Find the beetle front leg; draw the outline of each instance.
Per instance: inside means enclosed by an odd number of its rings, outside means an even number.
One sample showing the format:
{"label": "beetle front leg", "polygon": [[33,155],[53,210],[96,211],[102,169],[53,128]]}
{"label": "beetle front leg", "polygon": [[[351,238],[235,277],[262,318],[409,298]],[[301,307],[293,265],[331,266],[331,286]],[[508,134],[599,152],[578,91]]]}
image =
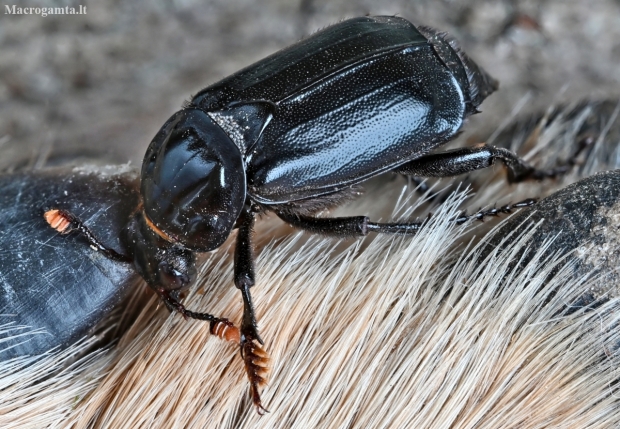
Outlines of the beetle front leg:
{"label": "beetle front leg", "polygon": [[269,359],[267,354],[261,346],[263,342],[258,333],[255,313],[249,289],[255,284],[255,275],[253,249],[251,238],[254,222],[254,215],[249,208],[243,210],[239,218],[239,225],[234,258],[234,275],[236,287],[241,291],[244,304],[244,310],[241,328],[240,350],[251,386],[251,397],[260,415],[266,411],[262,405],[259,390],[266,382]]}
{"label": "beetle front leg", "polygon": [[258,333],[254,309],[249,289],[255,285],[255,276],[253,247],[251,242],[251,238],[254,221],[254,215],[248,210],[244,210],[239,217],[239,226],[234,259],[234,279],[236,287],[241,291],[244,304],[244,310],[241,328],[242,334],[252,340],[256,339],[262,344],[264,344]]}

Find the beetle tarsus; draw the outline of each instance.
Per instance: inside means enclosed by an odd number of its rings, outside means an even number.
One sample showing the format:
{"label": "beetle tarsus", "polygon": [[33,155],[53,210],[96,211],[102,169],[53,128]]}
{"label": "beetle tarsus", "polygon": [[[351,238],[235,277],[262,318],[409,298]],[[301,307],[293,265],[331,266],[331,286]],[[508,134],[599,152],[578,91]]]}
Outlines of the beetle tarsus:
{"label": "beetle tarsus", "polygon": [[[417,233],[430,219],[432,214],[428,215],[426,220],[422,222],[386,223],[371,222],[366,216],[327,218],[317,218],[283,212],[276,212],[280,218],[297,228],[321,234],[339,236],[365,236],[370,232],[403,235],[409,235]],[[457,224],[461,224],[473,218],[482,221],[487,217],[510,213],[513,209],[531,206],[537,201],[535,199],[529,198],[513,204],[509,204],[498,208],[494,208],[486,210],[481,210],[471,216],[464,213],[453,219]]]}
{"label": "beetle tarsus", "polygon": [[246,371],[250,384],[250,394],[258,413],[262,415],[267,411],[262,404],[259,389],[263,388],[267,383],[267,377],[270,371],[270,359],[268,354],[260,344],[253,338],[242,336],[240,347],[241,355],[244,361]]}
{"label": "beetle tarsus", "polygon": [[194,312],[189,310],[173,296],[171,292],[161,287],[155,289],[158,295],[170,311],[175,311],[181,314],[186,321],[189,318],[211,322],[211,333],[218,336],[223,337],[214,333],[214,326],[220,323],[223,324],[234,327],[231,322],[224,318],[219,318],[207,313]]}
{"label": "beetle tarsus", "polygon": [[508,182],[515,183],[530,179],[536,180],[551,179],[566,174],[575,166],[579,164],[579,158],[583,151],[594,143],[595,139],[591,136],[587,136],[580,140],[577,148],[574,154],[563,164],[553,168],[545,169],[537,169],[516,156],[516,155],[506,149],[495,148],[497,152],[497,158],[501,160],[508,167]]}
{"label": "beetle tarsus", "polygon": [[487,217],[496,217],[502,214],[510,214],[514,209],[527,207],[531,206],[535,204],[537,200],[532,198],[529,198],[513,204],[509,204],[502,206],[498,208],[494,208],[486,210],[480,210],[472,215],[468,215],[464,212],[459,216],[453,219],[457,224],[462,224],[466,222],[471,219],[478,220],[482,222]]}
{"label": "beetle tarsus", "polygon": [[554,178],[566,174],[575,166],[580,164],[579,158],[583,151],[592,145],[596,140],[593,136],[589,135],[580,139],[578,146],[575,152],[564,164],[554,168],[546,170],[538,170],[534,173],[537,180],[541,180],[545,178]]}

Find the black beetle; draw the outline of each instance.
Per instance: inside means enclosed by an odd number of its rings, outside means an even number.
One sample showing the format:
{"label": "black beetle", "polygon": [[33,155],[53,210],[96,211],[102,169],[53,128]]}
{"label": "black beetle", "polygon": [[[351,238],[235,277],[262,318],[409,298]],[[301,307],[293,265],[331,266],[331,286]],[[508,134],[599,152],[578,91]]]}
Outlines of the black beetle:
{"label": "black beetle", "polygon": [[[497,158],[508,167],[510,182],[556,175],[556,171],[538,171],[510,151],[485,145],[432,154],[428,153],[453,138],[469,115],[476,113],[481,102],[497,88],[497,82],[473,62],[450,36],[427,27],[417,27],[400,17],[379,17],[352,18],[327,28],[298,43],[260,61],[203,90],[163,125],[146,151],[141,174],[141,206],[130,219],[124,237],[128,260],[132,260],[137,270],[168,307],[189,317],[207,320],[220,327],[228,322],[208,314],[187,311],[179,301],[179,292],[191,284],[195,274],[195,253],[216,249],[237,229],[234,283],[241,290],[244,306],[240,342],[255,406],[263,412],[258,388],[265,380],[265,368],[250,292],[255,282],[251,237],[255,214],[270,210],[293,226],[316,233],[340,236],[364,236],[370,232],[405,234],[416,233],[422,223],[374,223],[364,216],[337,218],[317,218],[312,215],[353,195],[352,186],[379,174],[390,171],[413,176],[430,177],[453,176],[492,165]],[[53,216],[59,215],[88,238],[91,244],[106,250],[76,217],[62,209]],[[480,217],[512,209],[511,205],[476,215]],[[531,205],[531,199],[516,206]],[[107,254],[122,259],[123,255]]]}

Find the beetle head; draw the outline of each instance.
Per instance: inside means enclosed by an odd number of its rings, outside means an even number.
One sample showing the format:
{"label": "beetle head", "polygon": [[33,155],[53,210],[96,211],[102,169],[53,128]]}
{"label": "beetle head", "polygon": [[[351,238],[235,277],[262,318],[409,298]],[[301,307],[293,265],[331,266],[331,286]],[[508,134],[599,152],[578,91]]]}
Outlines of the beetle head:
{"label": "beetle head", "polygon": [[193,252],[178,245],[172,244],[162,238],[149,227],[142,213],[138,212],[133,217],[129,223],[125,233],[126,246],[131,252],[136,269],[149,285],[155,289],[162,288],[167,291],[177,293],[189,287],[196,277],[195,256]]}
{"label": "beetle head", "polygon": [[246,200],[246,180],[242,155],[238,148],[223,130],[204,112],[195,108],[187,108],[174,114],[164,125],[152,141],[145,155],[142,170],[141,192],[143,200],[144,212],[152,228],[167,240],[194,251],[208,251],[219,247],[230,234]]}
{"label": "beetle head", "polygon": [[466,115],[478,113],[478,107],[488,95],[497,90],[499,86],[499,82],[488,74],[485,70],[480,67],[472,60],[467,55],[461,48],[457,40],[448,34],[428,27],[419,27],[418,29],[428,40],[437,55],[440,59],[455,77],[464,93],[466,105]]}

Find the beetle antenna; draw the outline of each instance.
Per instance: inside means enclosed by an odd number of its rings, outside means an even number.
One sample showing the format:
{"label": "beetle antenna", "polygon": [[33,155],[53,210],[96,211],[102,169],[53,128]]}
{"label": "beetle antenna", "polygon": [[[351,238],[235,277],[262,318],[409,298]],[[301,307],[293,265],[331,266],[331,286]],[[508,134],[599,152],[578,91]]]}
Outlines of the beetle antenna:
{"label": "beetle antenna", "polygon": [[108,258],[115,261],[128,263],[132,262],[132,258],[126,255],[121,254],[109,247],[99,240],[81,220],[70,212],[58,209],[51,209],[46,211],[43,215],[46,221],[50,226],[61,234],[68,234],[74,230],[79,232],[88,242],[93,249],[100,251]]}

